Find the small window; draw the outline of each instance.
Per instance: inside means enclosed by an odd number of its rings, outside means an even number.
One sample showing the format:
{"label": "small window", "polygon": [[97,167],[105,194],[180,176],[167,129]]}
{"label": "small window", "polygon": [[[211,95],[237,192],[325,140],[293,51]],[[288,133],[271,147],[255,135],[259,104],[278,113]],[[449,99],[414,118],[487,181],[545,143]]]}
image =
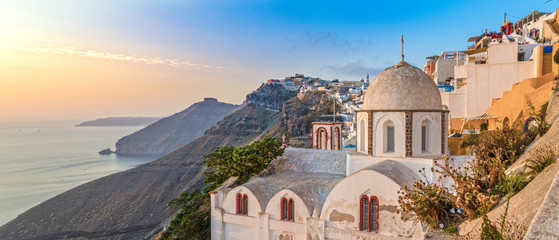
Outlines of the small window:
{"label": "small window", "polygon": [[369,200],[367,196],[362,196],[360,204],[360,230],[364,231],[368,231],[369,221]]}
{"label": "small window", "polygon": [[239,214],[243,214],[243,197],[241,193],[238,193],[236,199],[236,205],[237,209],[236,213]]}
{"label": "small window", "polygon": [[282,198],[281,203],[281,220],[287,220],[288,216],[288,202],[286,198]]}
{"label": "small window", "polygon": [[287,220],[292,221],[294,221],[294,201],[295,200],[291,199],[289,201],[289,215]]}
{"label": "small window", "polygon": [[524,52],[520,52],[519,54],[518,52],[518,61],[524,61],[525,53]]}
{"label": "small window", "polygon": [[248,197],[245,193],[243,196],[243,203],[242,214],[244,215],[248,215]]}
{"label": "small window", "polygon": [[379,203],[377,197],[373,196],[369,197],[365,195],[361,197],[360,204],[360,223],[359,227],[361,231],[365,231],[378,233],[379,219]]}
{"label": "small window", "polygon": [[386,127],[386,152],[391,153],[393,153],[395,150],[395,139],[394,134],[395,136],[395,131],[394,126],[392,122],[389,122]]}
{"label": "small window", "polygon": [[423,153],[427,153],[430,152],[429,149],[429,122],[428,120],[424,120],[422,123],[421,130],[421,149]]}
{"label": "small window", "polygon": [[369,231],[374,232],[378,232],[378,210],[379,212],[378,203],[378,199],[374,196],[373,195],[370,199],[370,204],[371,208],[370,213],[370,226]]}

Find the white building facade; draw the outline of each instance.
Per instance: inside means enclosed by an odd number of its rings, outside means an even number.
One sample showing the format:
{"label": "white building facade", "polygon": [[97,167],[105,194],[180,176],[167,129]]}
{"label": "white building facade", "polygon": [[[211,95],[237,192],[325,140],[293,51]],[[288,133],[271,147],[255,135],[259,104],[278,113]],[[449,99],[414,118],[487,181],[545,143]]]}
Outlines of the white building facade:
{"label": "white building facade", "polygon": [[[271,175],[250,178],[250,182],[234,187],[223,187],[211,193],[211,213],[212,239],[279,239],[283,240],[308,239],[420,239],[425,237],[426,227],[399,212],[398,191],[404,186],[410,186],[418,179],[417,171],[423,168],[428,169],[448,151],[446,127],[448,111],[443,109],[439,92],[434,82],[421,70],[402,61],[379,74],[371,84],[364,97],[364,110],[357,112],[357,127],[358,149],[354,152],[288,148],[283,156],[272,163]],[[427,180],[432,181],[435,177],[428,171]]]}
{"label": "white building facade", "polygon": [[503,92],[511,90],[513,85],[525,79],[538,76],[538,69],[541,64],[541,58],[538,44],[520,44],[516,42],[504,43],[490,44],[486,52],[472,54],[468,56],[468,61],[462,66],[456,66],[454,70],[455,82],[452,84],[456,87],[454,92],[441,93],[442,103],[450,108],[452,118],[469,118],[481,115],[491,106],[493,100],[502,97]]}

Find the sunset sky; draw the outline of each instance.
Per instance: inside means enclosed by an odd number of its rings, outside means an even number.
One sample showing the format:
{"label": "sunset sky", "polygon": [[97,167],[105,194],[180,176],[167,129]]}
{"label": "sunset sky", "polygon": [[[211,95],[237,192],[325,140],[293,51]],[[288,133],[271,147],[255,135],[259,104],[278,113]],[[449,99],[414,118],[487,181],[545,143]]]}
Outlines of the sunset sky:
{"label": "sunset sky", "polygon": [[31,120],[84,120],[112,116],[167,116],[207,97],[216,97],[222,101],[239,104],[244,100],[245,95],[270,78],[281,78],[298,73],[328,79],[357,80],[368,73],[372,76],[400,60],[400,35],[404,34],[406,60],[417,67],[422,67],[427,56],[440,54],[443,50],[463,50],[467,48],[467,38],[479,34],[483,29],[496,30],[502,25],[504,11],[515,21],[535,10],[551,12],[555,10],[559,2],[543,0],[527,1],[298,1],[233,0],[169,1],[31,1],[1,1],[0,13],[0,121]]}

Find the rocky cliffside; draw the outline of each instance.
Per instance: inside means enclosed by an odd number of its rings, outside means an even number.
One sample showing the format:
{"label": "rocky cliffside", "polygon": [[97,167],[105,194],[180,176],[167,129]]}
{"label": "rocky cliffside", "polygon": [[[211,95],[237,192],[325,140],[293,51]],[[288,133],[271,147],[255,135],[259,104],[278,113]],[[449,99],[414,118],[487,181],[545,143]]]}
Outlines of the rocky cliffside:
{"label": "rocky cliffside", "polygon": [[204,135],[171,153],[151,162],[123,172],[113,174],[79,186],[44,202],[27,211],[0,228],[0,239],[140,239],[173,215],[177,210],[167,207],[167,202],[181,193],[203,185],[203,156],[211,152],[217,147],[228,145],[245,145],[257,139],[280,123],[282,118],[283,100],[293,98],[296,93],[287,91],[280,86],[271,86],[267,85],[248,95],[244,106],[218,122],[215,126],[206,131]]}
{"label": "rocky cliffside", "polygon": [[185,110],[164,118],[134,133],[119,139],[116,144],[116,153],[120,155],[149,155],[160,156],[169,153],[202,136],[204,132],[238,108],[240,106],[226,103],[219,102],[214,98],[205,98],[203,102],[198,102],[193,104]]}
{"label": "rocky cliffside", "polygon": [[[288,137],[301,137],[303,144],[299,147],[311,147],[312,122],[318,121],[320,115],[327,114],[332,114],[333,102],[331,98],[323,91],[318,91],[316,92],[308,92],[303,94],[301,93],[297,96],[283,102],[283,106],[281,116],[281,121],[269,131],[265,133],[265,136],[276,136],[285,134]],[[340,109],[339,104],[336,109]]]}

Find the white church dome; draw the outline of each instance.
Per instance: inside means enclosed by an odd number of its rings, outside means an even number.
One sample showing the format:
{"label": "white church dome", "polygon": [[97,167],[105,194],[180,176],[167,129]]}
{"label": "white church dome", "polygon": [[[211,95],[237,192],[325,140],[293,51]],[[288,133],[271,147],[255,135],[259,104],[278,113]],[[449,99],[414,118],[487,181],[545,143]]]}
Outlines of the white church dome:
{"label": "white church dome", "polygon": [[375,78],[367,90],[364,96],[364,110],[442,110],[442,103],[440,94],[438,88],[432,79],[420,69],[411,65],[404,61],[401,61],[395,65],[386,69]]}

